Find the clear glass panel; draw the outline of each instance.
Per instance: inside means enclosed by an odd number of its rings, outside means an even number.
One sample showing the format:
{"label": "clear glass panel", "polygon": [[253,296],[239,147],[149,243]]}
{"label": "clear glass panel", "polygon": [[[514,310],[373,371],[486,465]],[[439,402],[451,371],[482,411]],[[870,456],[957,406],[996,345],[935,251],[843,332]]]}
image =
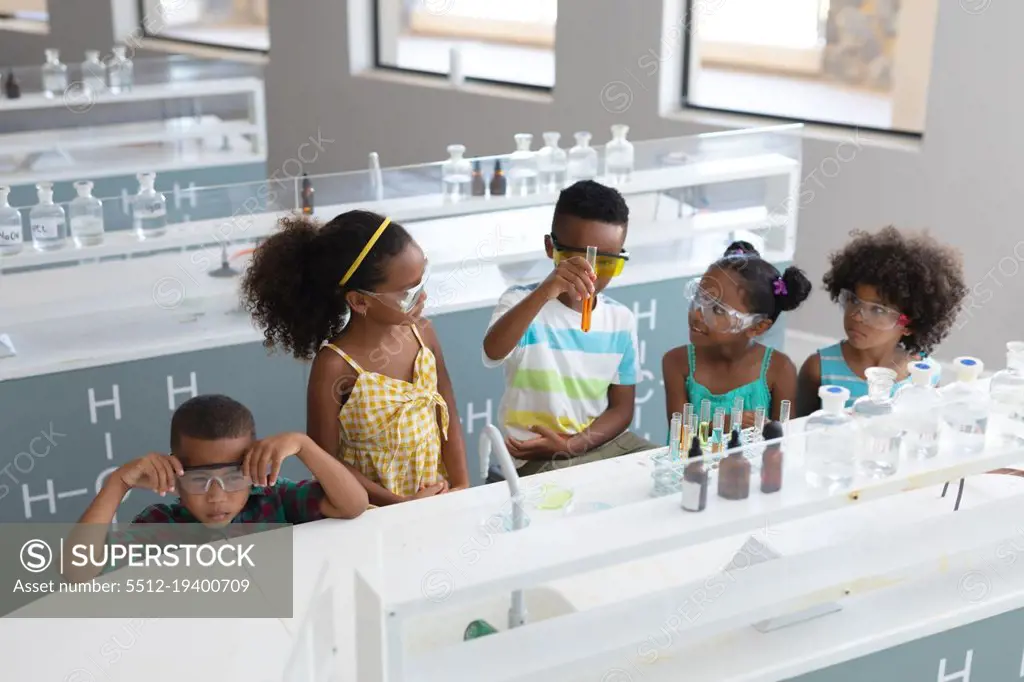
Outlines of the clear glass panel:
{"label": "clear glass panel", "polygon": [[269,51],[268,0],[141,0],[142,24],[147,34],[176,40],[234,48],[259,51]]}
{"label": "clear glass panel", "polygon": [[931,55],[938,0],[927,0],[917,3],[854,3],[825,0],[732,0],[722,3],[691,2],[690,24],[694,26],[693,40],[688,42],[688,68],[685,97],[687,106],[922,134],[931,68]]}
{"label": "clear glass panel", "polygon": [[377,0],[377,58],[380,65],[408,70],[448,75],[452,59],[457,60],[465,77],[540,87],[553,87],[555,78],[555,25],[557,17],[557,0],[519,0],[513,3],[502,0]]}

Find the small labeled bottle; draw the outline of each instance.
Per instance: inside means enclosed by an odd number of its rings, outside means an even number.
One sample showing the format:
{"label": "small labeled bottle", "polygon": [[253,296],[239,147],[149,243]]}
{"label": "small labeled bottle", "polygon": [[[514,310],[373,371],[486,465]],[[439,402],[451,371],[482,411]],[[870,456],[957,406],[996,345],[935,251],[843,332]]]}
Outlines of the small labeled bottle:
{"label": "small labeled bottle", "polygon": [[301,209],[303,215],[312,215],[315,207],[315,191],[310,179],[306,173],[303,172],[301,190]]}
{"label": "small labeled bottle", "polygon": [[782,488],[783,466],[783,452],[781,442],[770,442],[777,441],[783,438],[783,425],[775,420],[766,424],[762,432],[763,441],[769,442],[762,456],[760,492],[768,494],[777,492]]}
{"label": "small labeled bottle", "polygon": [[739,427],[733,429],[728,445],[729,454],[722,460],[719,469],[718,495],[724,499],[735,500],[746,499],[749,495],[751,471],[751,465],[743,453]]}
{"label": "small labeled bottle", "polygon": [[471,195],[477,197],[487,196],[487,185],[482,172],[481,162],[478,160],[474,160],[472,165],[471,186]]}
{"label": "small labeled bottle", "polygon": [[113,54],[107,65],[107,76],[110,93],[117,94],[131,91],[134,83],[134,63],[126,54],[126,48],[122,46],[116,46],[112,48]]}
{"label": "small labeled bottle", "polygon": [[69,203],[68,212],[72,238],[77,247],[92,246],[102,244],[104,237],[104,218],[102,202],[92,195],[93,183],[88,181],[78,181],[73,184],[78,196]]}
{"label": "small labeled bottle", "polygon": [[136,174],[140,185],[139,193],[132,199],[133,224],[136,234],[141,241],[162,236],[166,232],[167,220],[166,199],[163,194],[155,190],[156,173],[150,172]]}
{"label": "small labeled bottle", "polygon": [[910,362],[908,368],[912,383],[901,388],[897,393],[893,402],[895,416],[899,419],[903,430],[901,442],[901,456],[909,460],[934,458],[938,452],[939,415],[942,403],[937,389],[932,385],[933,366],[926,362]]}
{"label": "small labeled bottle", "polygon": [[597,150],[590,146],[591,133],[583,131],[575,133],[576,144],[568,152],[567,185],[583,180],[593,180],[598,174],[599,160]]}
{"label": "small labeled bottle", "polygon": [[706,507],[709,478],[708,472],[702,458],[703,454],[699,440],[696,436],[691,443],[688,455],[689,462],[684,468],[681,486],[682,496],[681,505],[683,510],[694,512],[703,511]]}
{"label": "small labeled bottle", "polygon": [[822,385],[818,393],[823,408],[809,416],[805,424],[807,435],[806,443],[805,468],[807,482],[813,487],[832,489],[849,486],[855,479],[857,447],[854,418],[845,412],[844,407],[850,396],[849,389],[833,385]]}
{"label": "small labeled bottle", "polygon": [[500,160],[496,160],[494,166],[494,172],[490,182],[490,196],[505,196],[507,189],[507,180],[503,171]]}
{"label": "small labeled bottle", "polygon": [[8,256],[21,252],[23,248],[23,225],[21,212],[10,205],[9,200],[10,186],[0,186],[0,254]]}
{"label": "small labeled bottle", "polygon": [[464,158],[466,149],[464,145],[458,144],[453,144],[446,147],[450,158],[442,164],[442,179],[444,200],[451,202],[456,202],[466,197],[471,190],[470,186],[472,181],[472,167],[469,161]]}
{"label": "small labeled bottle", "polygon": [[8,72],[4,81],[4,93],[7,99],[17,99],[21,97],[21,87],[12,68]]}
{"label": "small labeled bottle", "polygon": [[49,98],[62,97],[67,89],[68,83],[67,66],[59,61],[59,51],[55,49],[47,49],[45,52],[46,60],[42,67],[42,82],[44,95]]}
{"label": "small labeled bottle", "polygon": [[537,158],[540,188],[544,191],[558,191],[565,185],[568,162],[568,153],[559,147],[560,133],[556,132],[543,132],[543,137],[545,144],[538,153]]}
{"label": "small labeled bottle", "polygon": [[29,214],[30,230],[32,234],[34,248],[39,251],[53,251],[64,247],[66,241],[65,212],[63,208],[53,202],[53,192],[52,183],[43,182],[36,185],[38,198],[38,204],[31,209]]}
{"label": "small labeled bottle", "polygon": [[624,184],[631,179],[634,168],[635,153],[633,144],[626,139],[630,127],[622,124],[611,125],[612,140],[605,146],[605,164],[606,174],[612,183],[618,185]]}
{"label": "small labeled bottle", "polygon": [[861,420],[862,448],[858,464],[866,476],[873,478],[883,478],[894,474],[897,470],[900,457],[900,446],[901,428],[893,414],[892,390],[897,376],[896,372],[890,369],[881,367],[869,367],[865,372],[868,385],[868,394],[857,399],[854,403],[852,409],[854,416]]}
{"label": "small labeled bottle", "polygon": [[85,59],[81,64],[82,85],[89,92],[95,94],[103,93],[107,87],[107,71],[106,67],[100,59],[100,52],[95,50],[87,50],[85,53]]}

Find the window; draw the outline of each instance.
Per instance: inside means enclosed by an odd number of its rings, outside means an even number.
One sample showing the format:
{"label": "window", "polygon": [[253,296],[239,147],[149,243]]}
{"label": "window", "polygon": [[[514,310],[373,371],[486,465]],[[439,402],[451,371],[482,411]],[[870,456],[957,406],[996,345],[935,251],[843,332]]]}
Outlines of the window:
{"label": "window", "polygon": [[48,22],[48,9],[47,0],[0,0],[0,19],[10,19],[27,21],[44,22]]}
{"label": "window", "polygon": [[456,48],[460,55],[463,74],[468,78],[546,88],[554,87],[555,76],[555,27],[558,0],[389,0],[377,0],[377,66],[434,74],[448,74],[452,49]]}
{"label": "window", "polygon": [[891,0],[866,3],[830,0],[690,0],[688,17],[692,38],[688,43],[684,81],[685,106],[691,107],[918,134],[922,134],[938,0],[899,3]]}
{"label": "window", "polygon": [[199,44],[265,52],[269,50],[268,9],[268,0],[140,0],[141,22],[145,35]]}

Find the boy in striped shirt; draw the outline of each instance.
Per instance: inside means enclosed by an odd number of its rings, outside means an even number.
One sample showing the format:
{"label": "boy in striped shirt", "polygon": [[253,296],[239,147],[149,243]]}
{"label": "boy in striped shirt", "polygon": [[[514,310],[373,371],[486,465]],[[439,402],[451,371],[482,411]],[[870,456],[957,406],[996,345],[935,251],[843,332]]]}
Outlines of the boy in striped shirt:
{"label": "boy in striped shirt", "polygon": [[[626,430],[633,418],[635,390],[639,372],[636,323],[632,310],[599,293],[620,273],[629,255],[623,248],[628,227],[628,208],[620,192],[592,181],[581,181],[562,191],[555,208],[551,233],[545,236],[545,250],[556,266],[544,281],[533,286],[513,286],[500,297],[482,346],[485,367],[504,366],[506,386],[499,415],[508,446],[521,476],[608,458],[654,447],[650,443]],[[590,331],[581,330],[583,300],[594,295]],[[587,246],[598,248],[597,267],[592,269],[585,257]],[[501,480],[500,471],[493,465],[488,481]]]}

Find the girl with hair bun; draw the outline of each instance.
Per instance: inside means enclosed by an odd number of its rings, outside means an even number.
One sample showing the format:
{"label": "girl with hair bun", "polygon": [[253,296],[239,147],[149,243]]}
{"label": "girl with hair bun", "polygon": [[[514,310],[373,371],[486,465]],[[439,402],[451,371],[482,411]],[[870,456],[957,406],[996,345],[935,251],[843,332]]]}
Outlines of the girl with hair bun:
{"label": "girl with hair bun", "polygon": [[256,249],[242,286],[246,307],[264,334],[266,347],[282,347],[299,359],[313,359],[307,391],[307,433],[317,444],[343,461],[366,488],[371,504],[381,506],[468,487],[467,463],[452,386],[436,334],[428,320],[421,317],[426,300],[427,260],[422,250],[403,227],[382,216],[366,211],[349,211],[321,226],[301,216],[284,219],[280,230]]}
{"label": "girl with hair bun", "polygon": [[670,350],[663,358],[667,413],[682,412],[684,404],[692,403],[697,410],[703,400],[710,400],[713,411],[722,407],[728,419],[736,398],[743,397],[745,427],[752,425],[754,410],[764,407],[769,419],[779,419],[781,401],[797,399],[797,370],[788,356],[756,341],[770,329],[782,313],[795,310],[809,295],[813,287],[801,269],[791,266],[782,272],[763,258],[750,243],[739,241],[730,245],[721,259],[711,265],[701,278],[688,284],[689,316],[689,344]]}

